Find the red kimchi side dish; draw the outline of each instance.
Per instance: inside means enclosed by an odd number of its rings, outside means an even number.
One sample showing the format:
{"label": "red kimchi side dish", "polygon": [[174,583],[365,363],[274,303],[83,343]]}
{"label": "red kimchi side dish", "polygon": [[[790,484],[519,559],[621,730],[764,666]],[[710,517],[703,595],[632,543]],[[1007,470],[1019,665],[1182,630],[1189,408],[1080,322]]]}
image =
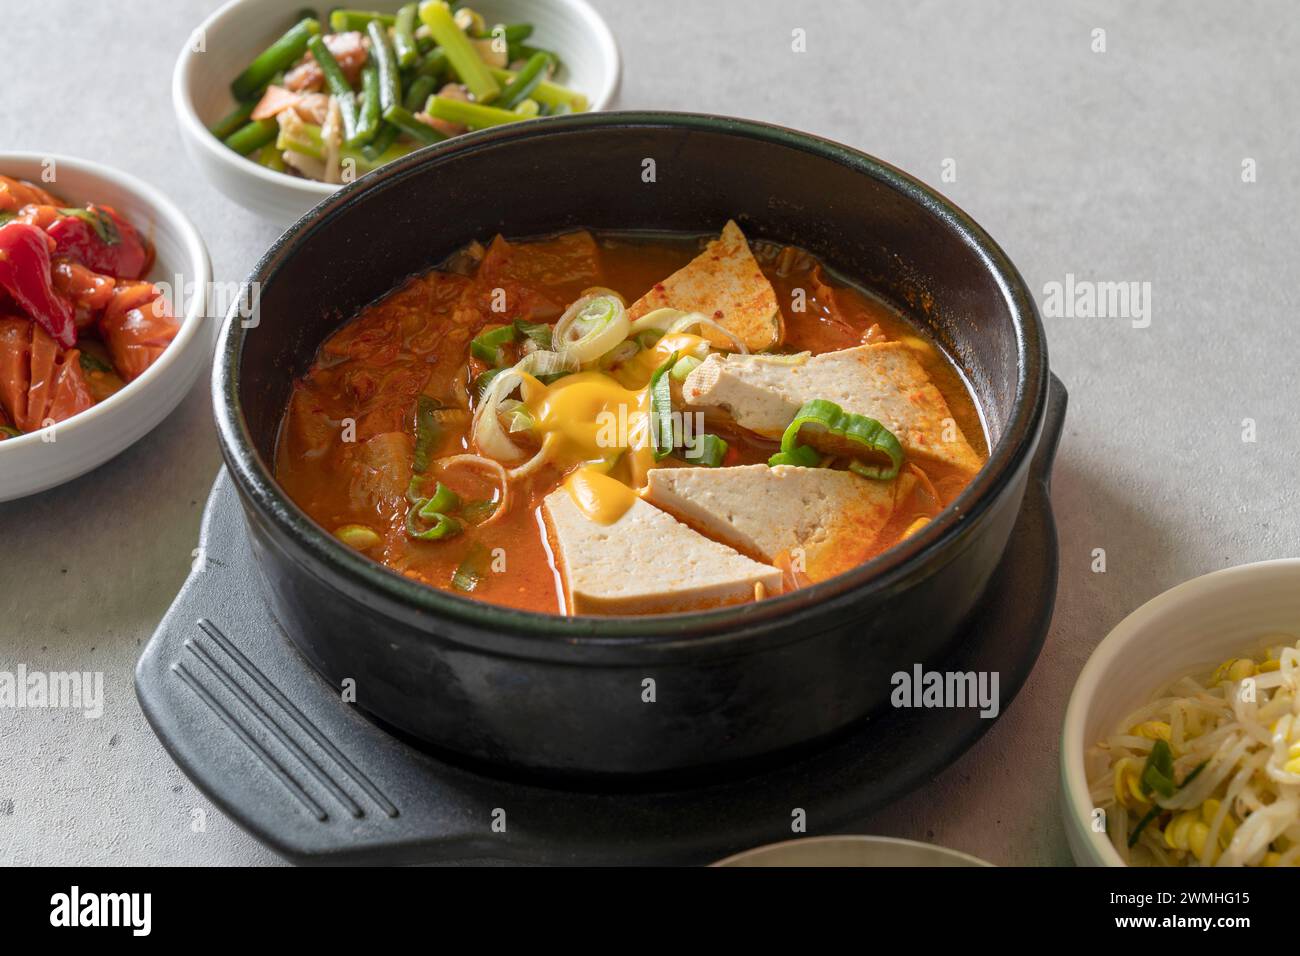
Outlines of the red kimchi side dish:
{"label": "red kimchi side dish", "polygon": [[74,208],[37,185],[0,175],[0,441],[62,422],[102,401],[144,372],[168,346],[180,328],[160,290],[143,278],[153,263],[153,250],[135,228],[110,207],[94,204]]}
{"label": "red kimchi side dish", "polygon": [[987,459],[982,419],[964,380],[942,350],[896,310],[837,277],[800,248],[748,240],[733,221],[719,235],[696,238],[572,232],[545,239],[475,243],[433,271],[411,279],[326,338],[307,373],[295,382],[278,440],[275,473],[288,495],[339,540],[396,572],[433,587],[525,610],[565,614],[653,614],[749,603],[822,581],[858,566],[920,530],[961,492]]}

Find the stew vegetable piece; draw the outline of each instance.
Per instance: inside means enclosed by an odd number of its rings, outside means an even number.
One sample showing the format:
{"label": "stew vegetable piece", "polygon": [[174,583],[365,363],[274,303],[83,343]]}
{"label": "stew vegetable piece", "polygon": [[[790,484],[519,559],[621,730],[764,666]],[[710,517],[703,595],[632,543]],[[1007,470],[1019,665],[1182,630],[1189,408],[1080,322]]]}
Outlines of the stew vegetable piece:
{"label": "stew vegetable piece", "polygon": [[351,547],[417,581],[494,603],[552,614],[646,614],[705,608],[758,600],[840,574],[915,533],[958,495],[986,459],[982,419],[961,377],[944,353],[894,309],[831,275],[816,259],[795,247],[748,242],[733,222],[708,240],[572,232],[541,240],[476,242],[430,273],[415,277],[329,336],[306,375],[295,382],[280,433],[275,469],[284,490],[325,528]]}
{"label": "stew vegetable piece", "polygon": [[0,175],[0,441],[61,422],[105,399],[145,371],[165,350],[179,329],[168,304],[154,284],[142,279],[152,265],[153,251],[136,229],[111,207],[94,204],[73,208],[39,186]]}

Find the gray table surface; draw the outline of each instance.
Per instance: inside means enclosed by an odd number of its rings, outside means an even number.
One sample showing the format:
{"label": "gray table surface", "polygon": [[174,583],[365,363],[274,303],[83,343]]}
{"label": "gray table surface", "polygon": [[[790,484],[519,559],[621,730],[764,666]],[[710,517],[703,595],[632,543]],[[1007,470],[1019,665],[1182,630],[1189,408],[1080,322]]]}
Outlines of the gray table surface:
{"label": "gray table surface", "polygon": [[[1290,3],[1114,2],[740,2],[595,0],[619,38],[626,65],[619,105],[735,114],[794,126],[853,145],[908,170],[962,205],[1001,243],[1036,291],[1071,272],[1083,280],[1151,282],[1153,311],[1148,329],[1121,318],[1046,318],[1053,367],[1071,389],[1071,412],[1056,469],[1054,498],[1061,539],[1060,595],[1048,644],[1021,697],[977,746],[924,790],[861,822],[856,831],[910,837],[950,846],[1001,864],[1068,864],[1057,804],[1057,741],[1069,690],[1091,649],[1120,618],[1155,594],[1187,578],[1229,565],[1296,554],[1300,429],[1293,403],[1300,332],[1293,218],[1300,205],[1300,88],[1294,83],[1300,24]],[[103,670],[106,702],[99,721],[68,711],[0,710],[0,864],[256,864],[279,860],[210,806],[170,761],[144,722],[130,683],[134,661],[189,570],[201,509],[220,462],[202,383],[157,430],[105,467],[57,490],[0,506],[0,670]],[[278,230],[230,203],[200,178],[181,151],[170,105],[170,75],[175,52],[217,0],[5,0],[6,82],[0,101],[0,149],[48,150],[100,160],[151,181],[185,209],[206,236],[218,281],[241,279]],[[790,51],[795,28],[807,31],[807,53]],[[1242,442],[1242,420],[1257,422],[1258,441]],[[1090,569],[1096,548],[1107,551],[1106,573]],[[190,828],[194,808],[206,810],[206,831]],[[1246,158],[1257,162],[1257,182],[1241,180]],[[1092,50],[1096,28],[1106,30],[1106,52]],[[941,179],[947,159],[956,160],[956,182]]]}

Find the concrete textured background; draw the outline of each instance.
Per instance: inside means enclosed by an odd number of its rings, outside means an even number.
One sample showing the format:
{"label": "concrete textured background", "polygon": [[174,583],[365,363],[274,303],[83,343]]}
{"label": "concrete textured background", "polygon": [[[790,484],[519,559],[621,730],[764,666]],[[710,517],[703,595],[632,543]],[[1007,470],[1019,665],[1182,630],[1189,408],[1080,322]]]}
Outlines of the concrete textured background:
{"label": "concrete textured background", "polygon": [[[1071,390],[1071,411],[1054,478],[1062,563],[1056,616],[1043,656],[1014,707],[971,752],[922,791],[861,822],[856,831],[928,839],[1003,864],[1066,864],[1069,858],[1057,809],[1057,739],[1068,692],[1093,645],[1132,608],[1184,579],[1229,565],[1296,554],[1300,426],[1293,408],[1299,340],[1293,212],[1300,207],[1300,89],[1294,81],[1300,22],[1285,2],[1038,3],[1031,0],[836,2],[595,0],[619,38],[626,63],[619,105],[733,114],[794,126],[853,145],[910,171],[962,205],[1002,244],[1036,291],[1072,272],[1082,280],[1151,282],[1152,322],[1142,330],[1123,318],[1045,318],[1054,368]],[[212,808],[171,763],[144,722],[130,685],[135,658],[187,574],[204,500],[219,464],[206,388],[201,384],[155,432],[100,470],[48,493],[0,506],[0,669],[91,669],[105,672],[106,711],[100,721],[61,711],[0,711],[0,863],[270,864],[278,860]],[[103,161],[153,182],[188,212],[207,238],[218,280],[241,279],[278,230],[228,202],[198,176],[181,151],[169,101],[173,56],[216,0],[5,0],[7,78],[0,100],[0,149],[49,150]],[[191,810],[207,810],[207,832],[190,832]],[[807,30],[807,53],[791,52],[791,30]],[[1107,550],[1106,574],[1089,569],[1095,547]],[[1258,441],[1242,442],[1243,419],[1257,422]],[[1241,181],[1246,158],[1257,161],[1257,182]],[[941,181],[944,159],[956,160],[956,182]],[[1095,28],[1106,30],[1106,52],[1092,51]]]}

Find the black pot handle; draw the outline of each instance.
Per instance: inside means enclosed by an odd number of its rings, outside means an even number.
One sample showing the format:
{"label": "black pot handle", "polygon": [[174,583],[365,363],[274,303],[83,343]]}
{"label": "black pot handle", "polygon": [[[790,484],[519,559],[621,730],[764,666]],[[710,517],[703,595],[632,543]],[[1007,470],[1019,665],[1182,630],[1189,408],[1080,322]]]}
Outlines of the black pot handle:
{"label": "black pot handle", "polygon": [[1031,477],[1045,489],[1050,490],[1052,470],[1064,428],[1068,403],[1068,393],[1064,384],[1055,373],[1049,372],[1049,379],[1045,415],[1039,444],[1031,464]]}

